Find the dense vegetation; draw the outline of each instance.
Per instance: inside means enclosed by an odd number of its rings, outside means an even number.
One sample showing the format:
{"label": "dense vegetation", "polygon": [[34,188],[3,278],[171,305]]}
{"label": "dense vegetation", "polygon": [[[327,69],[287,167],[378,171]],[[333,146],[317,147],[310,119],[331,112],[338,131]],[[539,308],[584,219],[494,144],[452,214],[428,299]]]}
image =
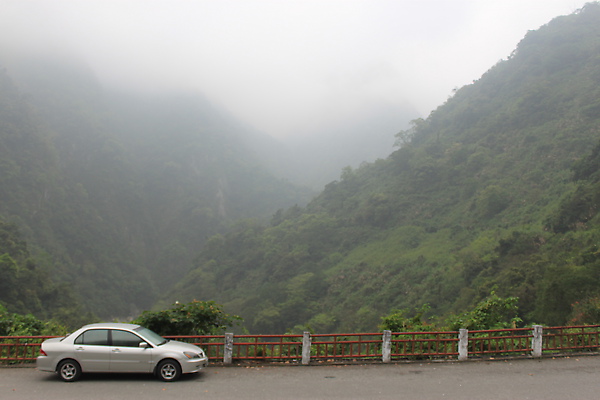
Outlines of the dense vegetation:
{"label": "dense vegetation", "polygon": [[164,299],[206,298],[221,302],[228,310],[244,317],[249,331],[266,333],[309,328],[319,332],[375,329],[381,317],[399,309],[418,309],[429,303],[429,314],[443,318],[471,309],[494,291],[502,297],[517,298],[523,322],[551,324],[598,322],[600,267],[598,203],[600,199],[599,164],[600,78],[600,6],[595,3],[572,15],[555,19],[537,31],[529,32],[508,60],[501,61],[478,80],[460,90],[427,118],[414,121],[411,129],[398,133],[400,148],[387,159],[343,171],[340,180],[328,184],[324,191],[304,208],[294,207],[276,212],[269,226],[252,220],[240,221],[232,231],[211,238],[196,260],[194,269]]}
{"label": "dense vegetation", "polygon": [[224,312],[219,305],[211,301],[205,302],[195,300],[187,304],[176,303],[169,308],[164,310],[154,311],[146,311],[132,322],[146,327],[163,336],[174,335],[214,335],[223,334],[225,329],[235,325],[240,321],[240,316],[230,315]]}
{"label": "dense vegetation", "polygon": [[[79,305],[74,294],[66,284],[54,282],[47,267],[36,264],[30,253],[26,243],[22,238],[15,225],[0,220],[0,335],[17,334],[44,334],[46,328],[57,328],[62,324],[74,326],[84,323],[93,319],[92,315]],[[10,304],[10,312],[3,304]],[[45,325],[41,319],[47,321]]]}
{"label": "dense vegetation", "polygon": [[[509,58],[498,63],[478,80],[462,88],[425,119],[414,120],[411,128],[396,135],[399,148],[387,158],[345,170],[308,204],[306,191],[271,176],[247,145],[254,135],[200,97],[180,95],[138,98],[104,90],[85,69],[39,60],[0,71],[0,306],[0,312],[15,321],[26,314],[75,326],[70,316],[86,319],[136,316],[144,309],[199,300],[219,302],[227,312],[244,317],[244,329],[257,334],[309,329],[319,332],[377,329],[382,322],[391,324],[438,320],[450,325],[491,326],[507,323],[553,324],[600,322],[600,222],[598,214],[600,186],[600,5],[592,3],[573,15],[555,19],[537,31],[529,32]],[[157,312],[145,315],[167,321],[173,315]]]}
{"label": "dense vegetation", "polygon": [[[9,63],[10,68],[0,69],[0,216],[3,230],[11,234],[0,237],[3,292],[0,299],[9,312],[30,313],[46,318],[60,312],[65,302],[79,306],[101,318],[134,317],[152,306],[159,294],[180,278],[189,268],[192,259],[208,237],[227,230],[229,224],[238,218],[250,216],[267,219],[279,207],[306,202],[310,192],[275,177],[263,168],[246,144],[250,137],[233,119],[198,96],[172,95],[138,97],[113,92],[100,86],[91,73],[77,64],[61,63],[46,58]],[[15,239],[28,244],[28,253],[18,250],[16,255],[9,251]],[[70,301],[57,300],[66,295]]]}

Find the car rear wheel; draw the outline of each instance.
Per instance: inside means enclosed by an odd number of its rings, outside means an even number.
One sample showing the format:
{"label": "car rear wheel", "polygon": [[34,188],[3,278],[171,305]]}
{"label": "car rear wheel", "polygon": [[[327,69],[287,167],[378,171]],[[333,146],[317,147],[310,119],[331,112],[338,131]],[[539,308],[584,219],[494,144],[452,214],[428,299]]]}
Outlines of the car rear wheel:
{"label": "car rear wheel", "polygon": [[181,374],[181,367],[177,361],[169,359],[161,361],[158,365],[157,372],[158,377],[162,380],[167,382],[174,381],[180,378]]}
{"label": "car rear wheel", "polygon": [[69,360],[64,360],[60,362],[57,369],[60,377],[63,381],[67,382],[71,382],[75,381],[79,379],[81,375],[81,367],[76,361],[68,359]]}

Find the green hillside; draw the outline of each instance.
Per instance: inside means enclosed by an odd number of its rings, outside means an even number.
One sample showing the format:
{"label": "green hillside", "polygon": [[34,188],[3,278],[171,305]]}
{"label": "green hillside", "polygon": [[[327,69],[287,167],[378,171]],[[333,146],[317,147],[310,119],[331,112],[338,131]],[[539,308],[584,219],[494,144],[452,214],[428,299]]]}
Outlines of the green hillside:
{"label": "green hillside", "polygon": [[398,133],[399,149],[388,158],[353,169],[348,168],[305,208],[294,207],[276,212],[269,225],[247,219],[225,234],[212,237],[197,258],[192,271],[164,297],[162,301],[214,300],[225,305],[226,311],[243,316],[250,332],[273,333],[309,327],[318,332],[376,329],[381,317],[395,309],[431,307],[430,313],[441,317],[466,310],[493,291],[503,296],[518,296],[521,313],[526,323],[562,324],[569,322],[591,322],[600,299],[600,227],[598,218],[600,133],[600,5],[592,3],[573,15],[557,18],[536,31],[529,32],[509,58],[500,62],[476,81],[460,89],[426,119],[414,121],[411,129]]}
{"label": "green hillside", "polygon": [[[12,236],[0,237],[0,257],[13,257],[0,266],[10,271],[27,270],[26,264],[43,271],[49,288],[60,285],[60,291],[72,297],[71,304],[104,318],[127,318],[151,307],[161,293],[182,277],[189,269],[192,260],[208,237],[225,230],[238,218],[253,217],[266,220],[279,208],[306,202],[312,193],[275,177],[261,165],[261,161],[246,145],[253,137],[225,112],[216,108],[200,96],[177,94],[138,97],[112,91],[101,86],[90,71],[78,63],[41,58],[15,60],[8,57],[6,68],[0,68],[0,224],[11,227]],[[48,319],[60,311],[61,305],[48,298],[34,305],[42,289],[25,274],[18,274],[19,289],[11,295],[3,294],[0,301],[10,312],[30,312]],[[3,251],[3,246],[10,246],[13,236],[27,243],[28,254],[18,259]],[[28,291],[34,294],[32,299],[26,299]]]}

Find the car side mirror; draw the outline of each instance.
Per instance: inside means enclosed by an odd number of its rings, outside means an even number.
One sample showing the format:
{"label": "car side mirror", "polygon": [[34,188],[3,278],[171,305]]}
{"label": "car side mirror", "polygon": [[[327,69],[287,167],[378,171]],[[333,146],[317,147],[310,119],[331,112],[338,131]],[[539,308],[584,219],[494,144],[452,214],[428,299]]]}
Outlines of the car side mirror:
{"label": "car side mirror", "polygon": [[148,348],[151,346],[146,342],[140,342],[139,345],[140,348]]}

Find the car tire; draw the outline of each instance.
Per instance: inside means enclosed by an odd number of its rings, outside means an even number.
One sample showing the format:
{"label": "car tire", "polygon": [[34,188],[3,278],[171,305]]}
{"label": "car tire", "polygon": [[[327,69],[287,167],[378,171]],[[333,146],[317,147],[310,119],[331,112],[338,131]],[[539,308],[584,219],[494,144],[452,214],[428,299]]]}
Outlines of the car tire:
{"label": "car tire", "polygon": [[160,380],[167,382],[175,381],[181,377],[182,372],[180,364],[175,360],[167,359],[160,362],[157,367],[157,375]]}
{"label": "car tire", "polygon": [[58,365],[57,371],[61,379],[66,382],[73,382],[79,379],[82,372],[81,367],[77,361],[69,359],[61,361]]}

